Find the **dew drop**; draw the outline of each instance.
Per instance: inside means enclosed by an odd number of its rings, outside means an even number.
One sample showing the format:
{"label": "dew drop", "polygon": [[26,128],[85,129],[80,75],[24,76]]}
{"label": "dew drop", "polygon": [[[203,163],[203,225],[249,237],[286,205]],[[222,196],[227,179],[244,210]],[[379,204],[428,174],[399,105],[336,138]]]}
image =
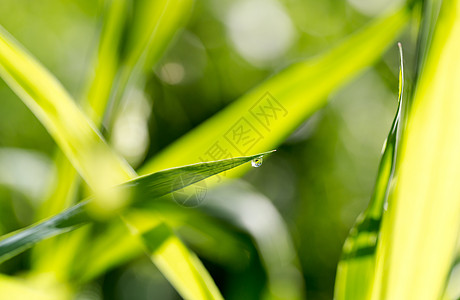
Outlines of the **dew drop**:
{"label": "dew drop", "polygon": [[255,167],[256,168],[261,166],[263,162],[263,160],[262,156],[261,156],[257,158],[252,160],[251,163],[252,167]]}

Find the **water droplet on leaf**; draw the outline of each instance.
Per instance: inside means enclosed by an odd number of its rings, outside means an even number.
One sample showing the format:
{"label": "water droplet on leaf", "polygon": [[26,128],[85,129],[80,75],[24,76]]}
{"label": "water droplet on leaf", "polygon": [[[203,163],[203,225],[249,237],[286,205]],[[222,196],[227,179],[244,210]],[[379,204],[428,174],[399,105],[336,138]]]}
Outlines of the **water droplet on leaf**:
{"label": "water droplet on leaf", "polygon": [[254,158],[251,162],[252,167],[255,167],[256,168],[261,166],[263,162],[263,160],[262,156],[260,157],[259,157],[255,159]]}

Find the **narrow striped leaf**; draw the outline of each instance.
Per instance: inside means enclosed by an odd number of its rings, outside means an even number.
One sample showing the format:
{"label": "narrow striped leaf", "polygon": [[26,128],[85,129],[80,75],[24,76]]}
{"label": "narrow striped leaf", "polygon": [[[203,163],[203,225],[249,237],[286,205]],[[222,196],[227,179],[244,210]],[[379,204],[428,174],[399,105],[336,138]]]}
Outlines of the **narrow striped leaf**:
{"label": "narrow striped leaf", "polygon": [[339,262],[336,277],[334,297],[337,300],[364,300],[368,299],[372,290],[373,278],[375,267],[376,251],[380,229],[380,227],[389,190],[395,169],[396,158],[400,137],[401,112],[404,106],[403,101],[404,78],[403,57],[400,43],[400,62],[399,85],[398,107],[388,136],[384,143],[382,156],[378,170],[376,182],[371,200],[367,208],[358,218],[351,230],[344,244],[342,256]]}

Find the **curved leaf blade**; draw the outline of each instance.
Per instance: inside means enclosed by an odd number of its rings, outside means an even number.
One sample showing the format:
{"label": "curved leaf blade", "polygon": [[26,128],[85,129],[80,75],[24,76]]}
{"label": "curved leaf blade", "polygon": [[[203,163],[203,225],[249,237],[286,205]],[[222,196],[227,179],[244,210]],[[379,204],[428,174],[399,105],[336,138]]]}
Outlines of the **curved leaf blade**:
{"label": "curved leaf blade", "polygon": [[395,170],[397,155],[397,150],[399,146],[401,127],[402,110],[404,106],[403,100],[404,80],[404,71],[402,49],[399,43],[400,54],[399,91],[397,111],[387,138],[384,143],[382,156],[378,170],[374,191],[369,204],[365,211],[358,217],[356,222],[353,226],[344,244],[341,260],[338,265],[335,285],[334,298],[338,300],[367,300],[372,290],[373,281],[373,277],[375,269],[376,252],[381,222],[384,212],[384,207],[387,200],[391,183]]}
{"label": "curved leaf blade", "polygon": [[[256,155],[222,160],[218,161],[201,163],[162,171],[139,177],[133,180],[127,182],[115,188],[118,192],[122,191],[132,195],[132,202],[135,203],[149,199],[151,200],[173,192],[217,174],[236,167],[267,154],[272,152],[267,152]],[[92,221],[92,219],[87,212],[87,207],[95,198],[91,198],[78,204],[51,218],[14,233],[9,234],[0,241],[0,263],[12,257],[29,248],[40,241],[75,229],[82,225]]]}

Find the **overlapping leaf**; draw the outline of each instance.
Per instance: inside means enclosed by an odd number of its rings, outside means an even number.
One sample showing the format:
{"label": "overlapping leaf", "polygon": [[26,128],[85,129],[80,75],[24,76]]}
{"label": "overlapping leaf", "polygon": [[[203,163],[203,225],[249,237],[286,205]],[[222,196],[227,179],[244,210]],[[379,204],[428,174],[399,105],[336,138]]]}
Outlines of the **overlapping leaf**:
{"label": "overlapping leaf", "polygon": [[[20,97],[45,126],[74,166],[86,181],[98,194],[97,201],[87,202],[94,205],[93,211],[100,212],[99,208],[104,207],[104,211],[116,209],[124,205],[127,198],[122,195],[112,193],[106,194],[107,189],[135,177],[135,173],[126,162],[118,157],[105,142],[93,124],[79,109],[60,83],[45,69],[22,49],[19,45],[5,30],[0,29],[0,75]],[[190,289],[192,294],[200,300],[199,294],[195,294],[193,290],[200,290],[207,289],[217,300],[220,296],[213,282],[208,280],[209,275],[203,273],[205,269],[195,260],[183,256],[183,262],[188,263],[182,266],[197,274],[202,274],[203,280],[184,282],[182,277],[173,270],[169,270],[168,264],[163,264],[160,268],[171,282],[182,285],[177,290],[182,291]],[[160,247],[154,254],[166,261],[175,260],[182,255],[191,255],[191,253],[179,252],[172,255]],[[176,249],[185,247],[176,239],[171,242]],[[185,278],[186,279],[197,279],[199,277]]]}
{"label": "overlapping leaf", "polygon": [[426,46],[427,54],[418,79],[406,128],[402,138],[397,180],[394,189],[389,197],[389,208],[383,220],[380,240],[377,251],[377,260],[372,299],[439,299],[442,295],[454,256],[459,232],[460,208],[459,170],[460,162],[458,154],[460,150],[460,87],[458,80],[460,73],[460,61],[457,56],[460,45],[460,1],[443,1],[438,18],[434,25],[431,43]]}
{"label": "overlapping leaf", "polygon": [[[162,153],[151,160],[141,169],[140,173],[147,173],[178,165],[200,161],[206,158],[205,153],[209,150],[224,150],[218,155],[227,155],[239,153],[237,145],[232,140],[233,135],[232,128],[237,129],[235,133],[249,123],[259,131],[264,133],[262,138],[251,148],[251,152],[261,149],[269,149],[280,143],[282,138],[286,136],[314,112],[326,103],[328,94],[345,83],[377,59],[402,30],[408,19],[408,12],[405,7],[394,13],[379,18],[338,45],[320,56],[294,65],[269,79],[191,132],[176,142]],[[274,105],[275,111],[279,113],[268,128],[269,132],[259,121],[250,110],[255,105],[267,99],[272,102],[262,104],[266,106]],[[114,254],[112,258],[112,262],[120,262],[124,256],[134,252],[135,245],[130,246],[128,242],[122,243],[119,250],[112,249]],[[98,243],[106,244],[111,237],[103,238],[94,246],[99,249]],[[103,255],[95,252],[95,261],[104,261]],[[88,272],[95,275],[98,271],[90,271],[93,266],[87,265]],[[221,179],[207,182],[210,186]],[[112,236],[117,236],[114,229]],[[243,170],[237,173],[242,174]],[[227,176],[232,175],[227,172]]]}

